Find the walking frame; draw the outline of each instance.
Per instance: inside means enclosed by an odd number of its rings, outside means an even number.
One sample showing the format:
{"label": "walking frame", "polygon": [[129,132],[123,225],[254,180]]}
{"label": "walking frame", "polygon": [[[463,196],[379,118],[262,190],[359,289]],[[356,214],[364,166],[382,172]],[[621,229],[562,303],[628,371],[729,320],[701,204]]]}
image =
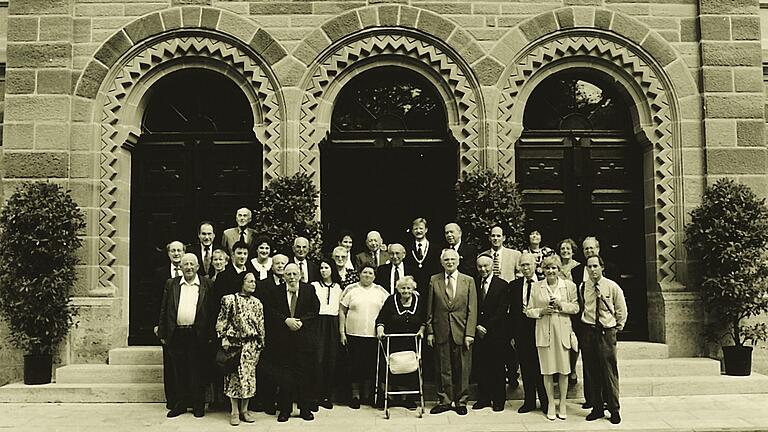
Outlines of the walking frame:
{"label": "walking frame", "polygon": [[[378,340],[376,371],[376,390],[374,394],[374,402],[378,403],[379,390],[381,383],[379,377],[380,365],[383,359],[386,364],[386,372],[384,375],[384,390],[383,394],[384,400],[384,410],[386,419],[390,419],[388,401],[390,395],[405,395],[418,394],[420,399],[420,405],[417,417],[422,418],[424,411],[424,397],[423,388],[422,365],[421,335],[417,333],[405,333],[403,334],[385,334],[383,338]],[[389,391],[389,379],[391,372],[390,343],[392,338],[411,338],[414,343],[414,352],[416,353],[417,365],[416,369],[410,373],[417,372],[418,378],[418,389],[414,389],[395,391]]]}

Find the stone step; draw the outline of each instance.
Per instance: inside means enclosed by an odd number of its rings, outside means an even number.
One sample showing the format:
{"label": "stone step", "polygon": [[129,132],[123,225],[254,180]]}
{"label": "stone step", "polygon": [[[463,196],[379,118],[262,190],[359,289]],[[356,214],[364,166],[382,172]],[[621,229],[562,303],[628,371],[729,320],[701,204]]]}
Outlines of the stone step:
{"label": "stone step", "polygon": [[[666,359],[623,359],[618,360],[619,376],[628,378],[635,377],[661,377],[684,376],[720,376],[720,362],[709,358],[668,358]],[[576,368],[577,374],[581,377],[583,371],[581,358],[577,363]]]}
{"label": "stone step", "polygon": [[[158,346],[132,346],[128,347],[117,348],[109,350],[109,365],[162,365],[162,349]],[[643,342],[618,342],[618,348],[617,350],[619,361],[631,359],[661,359],[668,358],[669,354],[667,345],[659,343]]]}
{"label": "stone step", "polygon": [[109,350],[109,358],[108,363],[111,365],[162,365],[162,348],[159,346],[132,346],[128,347],[117,348]]}
{"label": "stone step", "polygon": [[72,365],[60,367],[56,371],[56,382],[62,384],[77,384],[97,383],[101,384],[122,383],[163,383],[163,365],[112,365],[82,364],[80,365]]}
{"label": "stone step", "polygon": [[124,383],[112,384],[63,384],[59,383],[31,386],[20,383],[15,383],[0,387],[0,403],[149,403],[165,401],[163,384],[128,384]]}

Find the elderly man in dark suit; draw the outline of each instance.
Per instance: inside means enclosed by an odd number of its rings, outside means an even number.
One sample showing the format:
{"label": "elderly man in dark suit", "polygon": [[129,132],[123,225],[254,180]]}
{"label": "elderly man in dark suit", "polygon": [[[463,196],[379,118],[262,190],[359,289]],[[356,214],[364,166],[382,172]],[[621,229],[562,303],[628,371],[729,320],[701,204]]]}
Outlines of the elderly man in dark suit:
{"label": "elderly man in dark suit", "polygon": [[435,346],[436,369],[439,375],[437,379],[439,403],[429,411],[433,414],[438,414],[452,409],[452,402],[458,415],[466,415],[471,365],[472,345],[474,341],[477,323],[477,292],[474,280],[469,276],[458,271],[459,255],[454,249],[445,249],[441,254],[441,260],[444,271],[431,277],[427,299],[427,342],[429,346]]}
{"label": "elderly man in dark suit", "polygon": [[244,207],[237,210],[236,215],[236,220],[237,226],[232,228],[226,229],[223,233],[221,243],[222,248],[230,255],[233,253],[233,247],[236,242],[241,241],[247,244],[251,254],[251,249],[254,245],[252,244],[257,235],[256,231],[248,226],[252,219],[252,211],[249,209]]}
{"label": "elderly man in dark suit", "polygon": [[536,281],[536,256],[526,252],[521,255],[519,262],[520,271],[523,276],[509,283],[510,297],[510,318],[514,341],[523,380],[524,398],[524,404],[518,409],[518,413],[525,413],[535,410],[537,393],[541,404],[541,409],[545,414],[548,409],[548,401],[541,372],[535,340],[535,328],[536,320],[527,317],[524,312],[530,300],[531,288]]}
{"label": "elderly man in dark suit", "polygon": [[510,343],[510,333],[508,317],[509,299],[508,282],[493,274],[494,260],[490,256],[480,255],[477,259],[478,278],[476,283],[478,291],[478,319],[476,329],[476,341],[473,349],[475,373],[478,385],[477,402],[473,405],[472,409],[480,409],[492,406],[493,411],[503,411],[506,399],[505,378],[505,356]]}
{"label": "elderly man in dark suit", "polygon": [[275,370],[279,388],[279,409],[278,422],[286,422],[292,413],[293,401],[297,402],[301,418],[308,421],[313,420],[310,385],[312,375],[310,359],[313,355],[315,334],[314,326],[320,307],[319,301],[312,286],[300,281],[300,268],[295,263],[290,263],[285,268],[284,274],[285,284],[277,285],[270,289],[266,306],[267,318],[272,321],[270,327],[275,333],[270,340],[272,344],[267,346],[265,354]]}
{"label": "elderly man in dark suit", "polygon": [[206,354],[213,339],[215,315],[213,311],[210,279],[197,275],[199,264],[195,255],[187,252],[181,259],[182,277],[168,280],[164,289],[159,320],[159,328],[158,332],[161,343],[169,348],[174,370],[174,381],[177,394],[176,405],[168,412],[167,417],[175,417],[187,412],[188,406],[192,405],[195,418],[204,416],[205,376]]}
{"label": "elderly man in dark suit", "polygon": [[404,261],[406,254],[405,248],[399,243],[389,245],[389,250],[390,262],[380,266],[376,271],[375,283],[381,286],[391,294],[394,294],[397,281],[407,275],[413,275],[413,271],[410,264]]}
{"label": "elderly man in dark suit", "polygon": [[320,280],[319,269],[319,265],[315,262],[309,259],[308,255],[310,251],[310,244],[308,239],[304,237],[295,238],[292,246],[293,256],[290,261],[298,266],[300,271],[300,278],[302,283],[309,283]]}
{"label": "elderly man in dark suit", "polygon": [[371,265],[375,269],[384,264],[389,262],[390,258],[389,253],[381,250],[383,239],[378,231],[370,231],[366,237],[366,245],[368,250],[355,255],[355,266],[358,271],[360,271],[364,265]]}
{"label": "elderly man in dark suit", "polygon": [[461,273],[474,277],[476,276],[476,268],[475,264],[477,256],[477,251],[475,247],[462,240],[462,231],[459,225],[455,223],[447,223],[444,230],[447,247],[456,251],[459,255],[460,262],[458,269]]}

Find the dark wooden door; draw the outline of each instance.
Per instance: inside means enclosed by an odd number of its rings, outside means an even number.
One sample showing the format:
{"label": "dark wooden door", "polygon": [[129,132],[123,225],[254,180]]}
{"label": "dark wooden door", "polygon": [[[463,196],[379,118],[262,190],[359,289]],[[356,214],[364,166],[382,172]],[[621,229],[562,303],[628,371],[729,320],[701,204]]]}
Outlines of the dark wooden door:
{"label": "dark wooden door", "polygon": [[642,340],[647,338],[646,288],[644,274],[645,262],[643,212],[642,163],[641,152],[637,143],[626,138],[626,134],[592,132],[581,134],[545,132],[525,132],[519,141],[517,148],[517,181],[522,189],[529,227],[539,229],[543,236],[543,243],[554,248],[561,239],[570,237],[579,242],[587,235],[594,235],[600,240],[601,254],[605,259],[617,265],[620,274],[618,282],[623,289],[628,302],[629,320],[621,336],[624,340]]}
{"label": "dark wooden door", "polygon": [[235,209],[244,206],[255,207],[261,187],[261,146],[253,137],[246,134],[198,134],[155,134],[141,140],[133,151],[131,190],[130,283],[130,312],[129,345],[158,343],[152,331],[158,320],[160,298],[165,280],[156,273],[157,268],[170,265],[164,247],[170,241],[179,240],[187,244],[195,242],[199,222],[203,220],[213,221],[218,242],[224,229],[234,224]]}
{"label": "dark wooden door", "polygon": [[324,143],[321,150],[322,182],[321,202],[322,219],[328,247],[335,246],[335,240],[341,230],[350,230],[354,236],[356,251],[364,248],[365,234],[371,230],[379,230],[387,243],[403,242],[411,238],[408,232],[415,217],[426,217],[433,232],[429,235],[439,240],[443,224],[453,220],[456,215],[454,186],[456,182],[458,170],[457,146],[451,140],[413,136],[378,137],[373,134],[364,134],[367,138],[363,137],[329,140]]}

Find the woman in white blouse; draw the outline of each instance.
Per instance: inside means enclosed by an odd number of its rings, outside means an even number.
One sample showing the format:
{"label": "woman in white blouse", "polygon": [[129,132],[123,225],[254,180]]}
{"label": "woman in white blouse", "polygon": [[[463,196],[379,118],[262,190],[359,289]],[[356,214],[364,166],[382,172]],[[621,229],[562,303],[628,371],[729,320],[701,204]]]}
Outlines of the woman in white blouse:
{"label": "woman in white blouse", "polygon": [[315,404],[330,410],[333,406],[330,400],[333,390],[337,355],[339,347],[339,309],[342,290],[340,286],[340,278],[334,262],[324,257],[319,264],[320,281],[312,282],[320,304],[319,315],[316,324],[317,338],[314,392]]}
{"label": "woman in white blouse", "polygon": [[[571,347],[571,337],[572,329],[570,315],[578,312],[576,287],[574,283],[560,277],[561,261],[557,255],[552,254],[542,259],[542,268],[546,279],[537,282],[532,285],[531,297],[525,312],[528,317],[536,319],[535,337],[540,366],[549,403],[546,415],[549,420],[557,418],[565,419],[567,415],[566,406],[566,400],[568,385],[568,378],[570,371],[569,351]],[[560,407],[555,415],[554,382],[554,374],[559,374]]]}
{"label": "woman in white blouse", "polygon": [[271,256],[272,249],[269,240],[265,237],[259,237],[254,241],[255,249],[255,257],[250,261],[257,273],[256,274],[258,280],[263,280],[267,278],[272,267],[272,260]]}
{"label": "woman in white blouse", "polygon": [[370,265],[364,265],[360,271],[360,281],[350,285],[343,291],[340,302],[339,329],[341,344],[347,347],[350,363],[350,378],[352,386],[352,396],[349,402],[349,407],[355,409],[360,408],[361,394],[368,404],[372,403],[371,390],[371,385],[374,378],[377,350],[376,329],[376,319],[389,294],[382,286],[373,283],[375,276],[375,269]]}

